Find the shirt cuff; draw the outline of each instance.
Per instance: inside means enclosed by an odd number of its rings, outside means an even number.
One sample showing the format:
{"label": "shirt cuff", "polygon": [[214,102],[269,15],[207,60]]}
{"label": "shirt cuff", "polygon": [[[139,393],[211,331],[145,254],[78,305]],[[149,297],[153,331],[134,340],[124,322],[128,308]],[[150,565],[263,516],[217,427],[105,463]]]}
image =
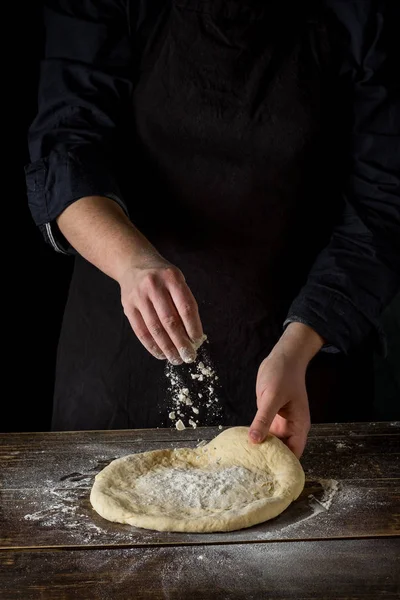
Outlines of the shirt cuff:
{"label": "shirt cuff", "polygon": [[58,216],[71,204],[81,198],[89,196],[104,196],[115,200],[128,215],[128,210],[122,199],[122,195],[116,182],[109,171],[106,158],[101,152],[88,145],[73,150],[59,151],[54,151],[48,156],[28,165],[25,169],[28,201],[32,216],[35,222],[44,234],[47,241],[54,239],[56,246],[59,238],[61,245],[59,251],[63,252],[61,238],[54,223]]}
{"label": "shirt cuff", "polygon": [[326,342],[323,348],[324,352],[342,352],[347,354],[353,349],[364,343],[373,335],[377,351],[381,354],[386,354],[386,341],[382,330],[377,322],[372,322],[364,316],[351,300],[340,293],[323,285],[314,284],[305,286],[290,307],[284,326],[286,326],[291,322],[301,322],[315,330]]}

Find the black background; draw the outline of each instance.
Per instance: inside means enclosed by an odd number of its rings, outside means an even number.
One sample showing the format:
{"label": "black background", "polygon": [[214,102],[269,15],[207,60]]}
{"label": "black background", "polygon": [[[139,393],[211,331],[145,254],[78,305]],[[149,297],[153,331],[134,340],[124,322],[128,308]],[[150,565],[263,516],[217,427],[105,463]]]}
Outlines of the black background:
{"label": "black background", "polygon": [[7,207],[3,217],[3,263],[5,278],[3,282],[3,339],[4,347],[2,421],[0,427],[1,431],[48,431],[50,424],[54,370],[57,343],[73,262],[71,258],[57,254],[43,242],[41,235],[33,223],[28,207],[25,188],[24,166],[29,160],[26,140],[28,127],[36,112],[38,72],[43,40],[41,21],[41,0],[32,0],[28,3],[8,5],[8,12],[2,20],[4,69],[2,79],[3,113],[3,144],[2,181],[8,183],[3,188],[3,205]]}
{"label": "black background", "polygon": [[[39,63],[43,40],[40,12],[40,0],[32,0],[22,6],[19,2],[13,6],[22,14],[7,15],[3,22],[4,57],[3,86],[3,145],[6,160],[2,159],[3,205],[6,209],[3,213],[3,350],[3,394],[1,431],[45,431],[49,429],[57,342],[74,259],[57,254],[44,243],[31,218],[27,205],[23,167],[29,161],[26,142],[27,129],[35,114]],[[388,357],[375,359],[375,403],[377,420],[400,419],[400,294],[382,316],[382,324],[388,336]]]}

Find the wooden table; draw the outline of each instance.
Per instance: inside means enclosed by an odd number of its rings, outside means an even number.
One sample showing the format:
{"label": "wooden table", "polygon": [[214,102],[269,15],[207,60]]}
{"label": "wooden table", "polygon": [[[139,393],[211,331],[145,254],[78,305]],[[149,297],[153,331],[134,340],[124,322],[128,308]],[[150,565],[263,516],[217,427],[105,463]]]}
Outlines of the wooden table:
{"label": "wooden table", "polygon": [[229,533],[205,534],[162,533],[106,522],[91,509],[89,493],[95,474],[116,457],[158,448],[193,446],[218,434],[219,430],[208,428],[178,432],[173,429],[96,432],[4,434],[0,438],[1,513],[0,598],[8,600],[62,600],[75,598],[87,600],[170,599],[176,600],[287,599],[400,599],[400,423],[366,423],[358,424],[314,425],[302,462],[306,473],[306,487],[300,498],[281,515],[270,522],[245,530]]}

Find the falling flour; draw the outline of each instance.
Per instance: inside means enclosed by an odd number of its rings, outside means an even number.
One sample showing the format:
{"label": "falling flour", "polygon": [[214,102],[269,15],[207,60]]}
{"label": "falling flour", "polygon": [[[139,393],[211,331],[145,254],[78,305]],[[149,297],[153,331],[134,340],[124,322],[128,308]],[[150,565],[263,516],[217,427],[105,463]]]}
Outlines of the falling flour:
{"label": "falling flour", "polygon": [[218,378],[204,345],[201,350],[201,360],[195,363],[183,365],[176,367],[166,362],[165,373],[168,383],[168,402],[167,407],[169,421],[180,431],[188,427],[196,428],[201,425],[216,424],[222,415],[222,409],[217,392]]}

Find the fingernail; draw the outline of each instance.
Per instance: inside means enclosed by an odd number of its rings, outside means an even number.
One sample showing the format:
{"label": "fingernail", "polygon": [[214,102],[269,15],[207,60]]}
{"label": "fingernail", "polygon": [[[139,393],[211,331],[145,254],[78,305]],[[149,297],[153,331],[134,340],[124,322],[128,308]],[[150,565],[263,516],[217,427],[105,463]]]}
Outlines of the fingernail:
{"label": "fingernail", "polygon": [[251,431],[250,432],[250,436],[253,441],[259,443],[257,442],[261,442],[262,438],[262,436],[260,432],[253,430]]}
{"label": "fingernail", "polygon": [[181,357],[185,363],[192,363],[195,361],[196,357],[196,353],[191,349],[185,347],[181,347],[179,351]]}
{"label": "fingernail", "polygon": [[207,340],[207,337],[204,333],[200,338],[194,339],[193,340],[192,339],[195,350],[197,351],[203,343]]}
{"label": "fingernail", "polygon": [[170,363],[176,366],[181,365],[183,362],[181,358],[175,357],[170,357],[169,360]]}
{"label": "fingernail", "polygon": [[165,360],[166,358],[165,354],[157,347],[156,348],[155,346],[151,348],[151,351],[156,358],[160,360]]}

